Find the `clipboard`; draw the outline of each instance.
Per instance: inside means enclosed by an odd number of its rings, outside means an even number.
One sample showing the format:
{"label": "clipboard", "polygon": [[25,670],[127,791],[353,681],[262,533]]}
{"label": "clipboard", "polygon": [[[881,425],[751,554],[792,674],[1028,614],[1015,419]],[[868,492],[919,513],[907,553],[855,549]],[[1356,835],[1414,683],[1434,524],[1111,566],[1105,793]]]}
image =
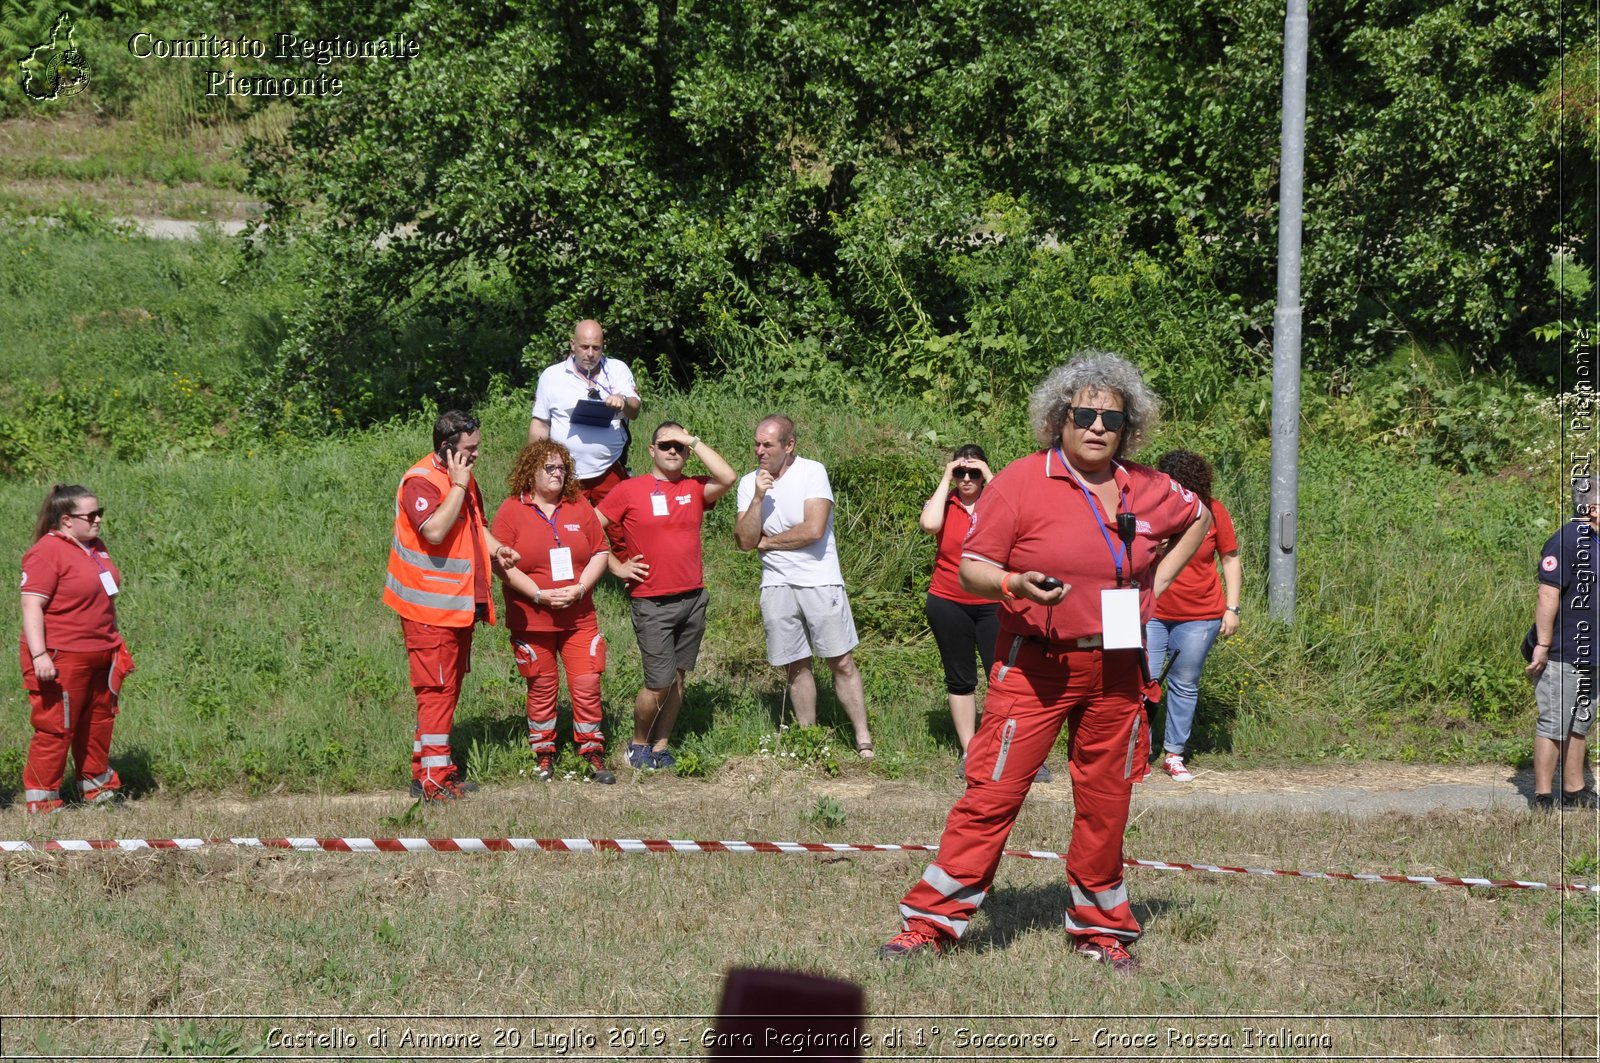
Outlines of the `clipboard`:
{"label": "clipboard", "polygon": [[609,426],[617,415],[617,411],[602,401],[587,399],[579,399],[573,409],[569,419],[575,424],[594,426]]}

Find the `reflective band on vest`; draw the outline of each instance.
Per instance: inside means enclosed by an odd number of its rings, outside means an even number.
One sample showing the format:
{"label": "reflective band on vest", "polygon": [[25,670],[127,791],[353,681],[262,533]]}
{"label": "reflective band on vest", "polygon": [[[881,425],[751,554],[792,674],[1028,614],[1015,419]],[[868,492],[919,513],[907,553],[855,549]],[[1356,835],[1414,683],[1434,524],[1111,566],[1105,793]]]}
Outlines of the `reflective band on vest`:
{"label": "reflective band on vest", "polygon": [[[463,503],[463,519],[458,518],[444,540],[438,544],[429,543],[413,525],[401,506],[405,482],[412,477],[422,477],[438,489],[442,498],[451,489],[448,473],[437,467],[431,454],[412,466],[403,476],[396,497],[394,526],[383,597],[384,602],[406,619],[441,627],[471,627],[475,616],[474,555],[473,534],[482,535],[484,516],[476,507],[471,493]],[[487,610],[490,625],[495,618],[492,596]],[[488,554],[486,541],[482,550]]]}

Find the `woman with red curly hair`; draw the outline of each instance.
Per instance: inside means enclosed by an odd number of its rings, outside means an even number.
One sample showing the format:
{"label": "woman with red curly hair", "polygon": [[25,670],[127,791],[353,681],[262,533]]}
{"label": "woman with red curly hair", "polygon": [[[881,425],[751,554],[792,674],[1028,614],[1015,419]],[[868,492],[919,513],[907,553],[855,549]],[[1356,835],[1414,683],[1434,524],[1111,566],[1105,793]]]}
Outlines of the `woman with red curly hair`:
{"label": "woman with red curly hair", "polygon": [[573,714],[574,741],[595,782],[610,784],[616,780],[605,764],[600,681],[605,668],[606,645],[599,629],[591,593],[608,566],[604,535],[593,507],[581,496],[571,455],[564,445],[542,438],[523,447],[508,478],[509,496],[496,511],[491,530],[496,539],[521,554],[516,567],[497,569],[504,586],[507,624],[518,668],[527,682],[528,742],[536,757],[538,778],[548,781],[554,778],[558,658],[566,673]]}

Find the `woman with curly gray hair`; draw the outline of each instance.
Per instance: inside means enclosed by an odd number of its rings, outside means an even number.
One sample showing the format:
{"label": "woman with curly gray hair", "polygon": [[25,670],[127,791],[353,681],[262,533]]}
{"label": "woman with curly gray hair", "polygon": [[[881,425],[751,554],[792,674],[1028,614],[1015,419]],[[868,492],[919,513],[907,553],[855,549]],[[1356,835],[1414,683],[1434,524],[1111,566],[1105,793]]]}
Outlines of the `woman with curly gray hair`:
{"label": "woman with curly gray hair", "polygon": [[972,530],[964,542],[958,578],[968,594],[1001,602],[1000,637],[984,715],[967,751],[967,791],[950,812],[935,862],[900,903],[904,929],[880,950],[886,958],[941,951],[958,940],[992,883],[1003,847],[1035,774],[1066,726],[1074,795],[1074,819],[1066,867],[1070,891],[1064,923],[1078,953],[1125,973],[1137,965],[1127,948],[1141,933],[1123,882],[1122,847],[1133,783],[1146,774],[1150,741],[1144,724],[1142,624],[1160,593],[1195,552],[1210,525],[1210,514],[1195,496],[1155,469],[1121,460],[1149,436],[1160,405],[1129,361],[1104,352],[1086,352],[1048,375],[1031,396],[1030,415],[1044,449],[1008,465],[992,480],[977,504]]}
{"label": "woman with curly gray hair", "polygon": [[[1115,434],[1115,458],[1133,454],[1152,436],[1160,415],[1160,400],[1144,383],[1136,367],[1119,356],[1099,351],[1085,351],[1068,363],[1050,372],[1030,395],[1029,418],[1036,438],[1042,446],[1049,447],[1061,440],[1066,422],[1075,413],[1074,399],[1082,392],[1095,392],[1121,397],[1119,429],[1106,428]],[[1078,428],[1089,429],[1093,420],[1088,424],[1077,424]]]}

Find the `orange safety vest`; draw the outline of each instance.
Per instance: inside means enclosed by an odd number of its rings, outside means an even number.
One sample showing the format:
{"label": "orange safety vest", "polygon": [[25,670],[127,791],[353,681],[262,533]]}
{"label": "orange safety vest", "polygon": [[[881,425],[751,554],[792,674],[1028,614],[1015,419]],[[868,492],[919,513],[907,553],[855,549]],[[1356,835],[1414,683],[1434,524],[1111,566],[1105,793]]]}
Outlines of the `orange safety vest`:
{"label": "orange safety vest", "polygon": [[[435,626],[456,628],[473,626],[475,613],[474,556],[474,536],[485,537],[484,516],[475,494],[469,491],[460,515],[445,539],[439,544],[430,543],[401,511],[405,480],[418,475],[438,487],[442,496],[451,488],[448,474],[436,465],[432,454],[413,465],[403,476],[396,495],[394,527],[383,600],[402,617]],[[492,594],[488,606],[488,622],[493,626],[495,617]],[[485,557],[488,553],[487,540],[481,540]]]}

